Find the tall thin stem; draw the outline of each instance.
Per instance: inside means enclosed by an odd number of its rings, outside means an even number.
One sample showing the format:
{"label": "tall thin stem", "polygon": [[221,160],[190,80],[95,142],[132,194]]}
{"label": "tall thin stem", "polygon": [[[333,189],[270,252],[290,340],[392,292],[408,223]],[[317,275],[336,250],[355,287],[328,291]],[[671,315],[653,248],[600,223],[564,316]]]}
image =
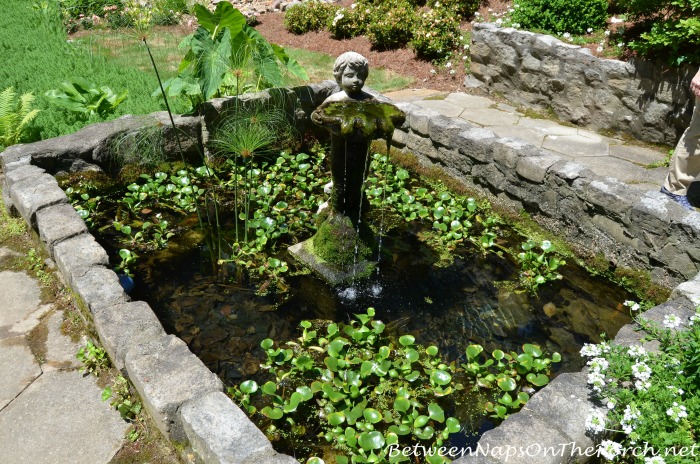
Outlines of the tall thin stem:
{"label": "tall thin stem", "polygon": [[[179,153],[182,161],[187,168],[188,164],[185,158],[181,143],[177,126],[175,124],[171,109],[159,73],[158,69],[145,36],[143,36],[142,40],[147,50],[151,62],[154,69],[165,104],[166,108],[175,136]],[[203,228],[203,223],[200,211],[195,200],[195,207],[200,227]]]}

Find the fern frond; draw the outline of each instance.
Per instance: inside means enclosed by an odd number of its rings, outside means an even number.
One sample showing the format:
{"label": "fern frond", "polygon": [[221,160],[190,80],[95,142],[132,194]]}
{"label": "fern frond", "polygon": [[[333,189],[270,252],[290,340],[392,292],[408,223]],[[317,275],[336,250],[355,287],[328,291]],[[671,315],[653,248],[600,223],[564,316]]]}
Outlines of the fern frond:
{"label": "fern frond", "polygon": [[31,92],[22,95],[19,102],[16,101],[17,94],[12,86],[0,92],[0,146],[6,147],[18,143],[26,126],[37,116],[39,109],[30,109],[35,99]]}

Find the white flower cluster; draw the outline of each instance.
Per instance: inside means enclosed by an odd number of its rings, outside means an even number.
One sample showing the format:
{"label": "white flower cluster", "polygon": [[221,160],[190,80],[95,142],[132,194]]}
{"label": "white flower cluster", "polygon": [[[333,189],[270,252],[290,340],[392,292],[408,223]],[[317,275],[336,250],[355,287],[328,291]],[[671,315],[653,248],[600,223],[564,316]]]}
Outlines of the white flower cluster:
{"label": "white flower cluster", "polygon": [[609,460],[613,460],[621,453],[622,449],[622,444],[609,440],[603,440],[599,446],[599,451],[602,456]]}
{"label": "white flower cluster", "polygon": [[604,374],[597,372],[592,372],[588,374],[588,378],[587,380],[588,384],[592,385],[592,389],[597,392],[600,392],[606,383]]}
{"label": "white flower cluster", "polygon": [[646,350],[641,346],[637,345],[634,345],[629,347],[627,353],[630,357],[635,359],[637,360],[641,358],[645,358],[647,354]]}
{"label": "white flower cluster", "polygon": [[669,329],[675,329],[679,327],[683,324],[681,318],[674,314],[669,314],[665,316],[664,317],[663,322],[663,326]]}
{"label": "white flower cluster", "polygon": [[671,417],[675,422],[679,422],[681,418],[684,418],[688,416],[685,405],[680,405],[675,401],[672,406],[667,410],[667,415]]}
{"label": "white flower cluster", "polygon": [[678,395],[682,395],[685,393],[683,389],[670,385],[666,387],[674,394]]}
{"label": "white flower cluster", "polygon": [[606,418],[606,414],[601,411],[594,410],[592,409],[587,417],[585,421],[585,426],[587,430],[594,434],[602,433],[605,429]]}
{"label": "white flower cluster", "polygon": [[635,379],[635,388],[642,391],[646,391],[651,385],[650,379],[652,371],[650,367],[646,363],[642,362],[638,362],[632,366],[632,372]]}
{"label": "white flower cluster", "polygon": [[591,371],[600,373],[604,373],[607,369],[609,365],[608,361],[604,358],[600,357],[597,357],[592,359],[586,364],[590,366]]}
{"label": "white flower cluster", "polygon": [[[637,311],[640,309],[640,305],[636,302],[631,300],[626,300],[623,304],[624,306],[629,307],[631,311]],[[605,31],[608,32],[610,31]]]}
{"label": "white flower cluster", "polygon": [[634,405],[627,405],[624,411],[623,416],[620,422],[623,432],[629,435],[634,431],[637,419],[642,415],[638,408]]}

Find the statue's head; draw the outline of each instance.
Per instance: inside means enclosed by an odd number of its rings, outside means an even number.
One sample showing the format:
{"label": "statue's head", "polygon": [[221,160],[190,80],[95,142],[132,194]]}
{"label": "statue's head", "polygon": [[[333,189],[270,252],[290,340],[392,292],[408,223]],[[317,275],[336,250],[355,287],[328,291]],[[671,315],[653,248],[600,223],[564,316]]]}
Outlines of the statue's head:
{"label": "statue's head", "polygon": [[335,62],[333,72],[336,81],[346,94],[351,97],[362,95],[362,88],[369,72],[369,63],[365,57],[355,52],[347,52],[340,55]]}

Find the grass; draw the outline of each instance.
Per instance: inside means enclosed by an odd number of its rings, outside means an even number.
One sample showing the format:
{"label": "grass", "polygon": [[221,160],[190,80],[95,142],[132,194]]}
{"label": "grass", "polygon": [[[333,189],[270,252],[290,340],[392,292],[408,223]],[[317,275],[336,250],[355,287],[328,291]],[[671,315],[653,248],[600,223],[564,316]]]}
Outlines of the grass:
{"label": "grass", "polygon": [[0,88],[14,86],[19,94],[31,92],[36,96],[36,107],[41,110],[36,119],[31,139],[47,138],[74,132],[95,120],[83,119],[49,102],[44,93],[59,86],[62,82],[72,78],[83,78],[98,85],[107,85],[117,92],[128,90],[128,97],[109,118],[115,118],[125,114],[146,114],[163,109],[161,100],[149,97],[157,85],[155,74],[131,67],[124,67],[103,56],[96,55],[79,43],[69,41],[53,2],[44,2],[45,8],[33,9],[32,3],[25,0],[3,0],[3,13],[0,17],[0,48],[3,52],[4,65],[0,67]]}
{"label": "grass", "polygon": [[[91,30],[83,33],[74,42],[84,46],[95,59],[104,59],[120,67],[133,67],[145,72],[151,72],[151,66],[148,56],[140,39],[128,31]],[[148,42],[163,80],[176,76],[178,66],[185,53],[177,47],[187,33],[182,27],[157,27],[150,33]],[[320,82],[327,79],[333,79],[332,70],[336,57],[328,54],[293,48],[285,48],[288,55],[299,62],[305,69],[309,77],[309,82]],[[378,92],[385,92],[407,88],[416,80],[412,77],[401,75],[392,71],[373,67],[366,84]],[[286,80],[286,85],[291,86],[305,85],[304,81],[289,75]]]}

